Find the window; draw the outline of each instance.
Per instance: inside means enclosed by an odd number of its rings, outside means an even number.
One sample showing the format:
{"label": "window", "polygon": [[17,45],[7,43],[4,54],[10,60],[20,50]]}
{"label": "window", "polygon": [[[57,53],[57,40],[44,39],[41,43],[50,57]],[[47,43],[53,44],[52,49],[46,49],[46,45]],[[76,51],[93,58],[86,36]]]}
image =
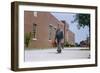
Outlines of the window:
{"label": "window", "polygon": [[49,25],[49,40],[51,40],[52,36],[52,25]]}
{"label": "window", "polygon": [[51,40],[55,39],[55,36],[57,28],[52,24],[49,24],[48,29],[49,27],[48,31],[49,30],[48,36],[49,34],[49,40]]}
{"label": "window", "polygon": [[[55,26],[54,28],[54,36],[56,33],[57,28]],[[55,36],[54,37],[55,39]]]}
{"label": "window", "polygon": [[36,26],[38,25],[34,24],[33,25],[33,29],[32,34],[33,36],[33,40],[36,39]]}
{"label": "window", "polygon": [[58,30],[56,29],[58,28],[54,27],[54,31]]}
{"label": "window", "polygon": [[37,17],[37,12],[33,12],[34,16]]}

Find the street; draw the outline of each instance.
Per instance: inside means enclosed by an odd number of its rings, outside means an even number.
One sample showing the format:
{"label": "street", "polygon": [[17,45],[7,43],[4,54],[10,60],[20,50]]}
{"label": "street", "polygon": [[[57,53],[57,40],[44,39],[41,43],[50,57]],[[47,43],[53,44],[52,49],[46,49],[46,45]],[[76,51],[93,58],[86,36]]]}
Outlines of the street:
{"label": "street", "polygon": [[75,48],[77,49],[73,48],[66,48],[62,49],[62,53],[58,54],[56,50],[58,49],[56,48],[53,48],[49,49],[41,49],[43,50],[39,49],[29,50],[25,50],[25,60],[24,58],[25,62],[32,61],[48,61],[52,60],[50,61],[55,60],[65,60],[78,59],[88,59],[90,55],[90,50],[82,50]]}

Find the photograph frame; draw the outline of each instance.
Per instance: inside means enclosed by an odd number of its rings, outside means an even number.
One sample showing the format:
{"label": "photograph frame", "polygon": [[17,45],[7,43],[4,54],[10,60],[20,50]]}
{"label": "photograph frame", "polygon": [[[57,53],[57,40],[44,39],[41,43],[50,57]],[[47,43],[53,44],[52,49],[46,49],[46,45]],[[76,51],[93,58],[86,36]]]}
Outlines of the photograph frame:
{"label": "photograph frame", "polygon": [[[80,5],[75,5],[63,4],[59,4],[47,3],[43,3],[29,2],[24,2],[14,1],[16,2],[12,2],[11,5],[11,70],[16,71],[21,71],[36,70],[40,70],[55,69],[72,68],[87,67],[97,66],[97,7],[96,6],[92,6]],[[23,68],[19,68],[19,60],[18,62],[19,58],[19,55],[18,57],[19,53],[19,46],[18,48],[19,44],[18,46],[19,39],[18,35],[19,37],[19,31],[18,30],[20,25],[19,24],[19,7],[20,5],[24,5],[35,6],[33,5],[37,6],[52,7],[56,7],[67,8],[65,7],[70,8],[76,8],[87,9],[91,9],[95,10],[95,63],[94,64],[90,64],[76,65],[69,65],[55,66],[41,67],[35,67]]]}

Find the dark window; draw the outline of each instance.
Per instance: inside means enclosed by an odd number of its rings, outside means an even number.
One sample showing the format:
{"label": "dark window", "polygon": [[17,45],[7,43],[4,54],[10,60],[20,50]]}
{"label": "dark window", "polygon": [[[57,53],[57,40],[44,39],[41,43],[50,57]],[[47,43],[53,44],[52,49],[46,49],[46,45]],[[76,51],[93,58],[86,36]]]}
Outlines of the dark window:
{"label": "dark window", "polygon": [[33,28],[32,35],[33,33],[33,38],[36,38],[36,29],[37,25],[35,24],[33,24]]}
{"label": "dark window", "polygon": [[52,25],[49,25],[49,40],[51,40],[52,36]]}

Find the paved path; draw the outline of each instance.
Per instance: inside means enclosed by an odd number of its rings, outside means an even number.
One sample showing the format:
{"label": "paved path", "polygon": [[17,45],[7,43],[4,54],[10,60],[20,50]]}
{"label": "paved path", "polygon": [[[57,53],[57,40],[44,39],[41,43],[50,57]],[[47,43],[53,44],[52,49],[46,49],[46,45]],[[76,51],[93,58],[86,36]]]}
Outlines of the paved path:
{"label": "paved path", "polygon": [[66,48],[62,50],[62,53],[58,54],[56,50],[56,48],[52,48],[54,49],[47,49],[39,50],[41,49],[35,50],[25,50],[25,61],[44,61],[57,60],[64,60],[77,59],[85,59],[89,58],[90,51],[88,50],[81,50],[72,48],[70,49]]}

